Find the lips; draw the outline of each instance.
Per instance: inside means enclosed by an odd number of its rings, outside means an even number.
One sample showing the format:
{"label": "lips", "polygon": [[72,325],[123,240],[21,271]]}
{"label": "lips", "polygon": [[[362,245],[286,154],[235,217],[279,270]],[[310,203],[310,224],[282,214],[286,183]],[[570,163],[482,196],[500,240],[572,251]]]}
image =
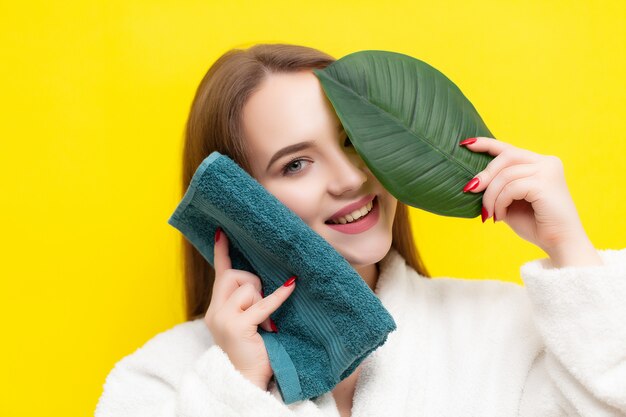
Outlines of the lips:
{"label": "lips", "polygon": [[353,222],[342,224],[327,223],[326,226],[336,232],[349,235],[356,235],[364,233],[373,228],[379,223],[380,213],[380,209],[378,200],[376,197],[372,203],[372,210],[366,215]]}
{"label": "lips", "polygon": [[336,212],[331,216],[327,219],[325,223],[329,223],[332,219],[344,216],[347,214],[349,214],[355,210],[359,209],[364,206],[368,203],[374,200],[376,194],[372,194],[365,196],[359,200],[346,206],[340,210]]}

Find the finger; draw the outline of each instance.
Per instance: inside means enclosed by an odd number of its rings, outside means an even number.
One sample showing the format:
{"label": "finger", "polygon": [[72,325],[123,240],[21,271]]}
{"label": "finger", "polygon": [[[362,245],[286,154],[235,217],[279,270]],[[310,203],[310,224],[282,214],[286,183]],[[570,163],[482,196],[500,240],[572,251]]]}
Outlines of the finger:
{"label": "finger", "polygon": [[259,295],[262,289],[260,278],[254,274],[247,271],[234,269],[230,269],[223,272],[219,279],[215,280],[213,285],[212,302],[215,302],[217,306],[223,305],[237,289],[244,285],[249,284],[253,286]]}
{"label": "finger", "polygon": [[[483,196],[482,201],[483,207],[487,210],[488,214],[485,220],[493,215],[497,198],[505,187],[511,182],[521,178],[532,176],[537,172],[537,167],[533,164],[520,164],[507,167],[501,170],[489,184]],[[503,220],[503,217],[498,217],[498,214],[502,215],[506,214],[501,211],[496,213],[496,218]]]}
{"label": "finger", "polygon": [[[505,150],[513,147],[513,145],[501,141],[494,138],[484,137],[480,137],[466,139],[460,142],[458,146],[464,146],[473,151],[474,152],[487,152],[493,156],[497,156]],[[460,144],[467,141],[469,142],[462,145]],[[469,139],[476,139],[476,141],[472,141]]]}
{"label": "finger", "polygon": [[496,218],[500,220],[505,218],[507,214],[507,209],[514,201],[521,200],[527,201],[532,204],[536,199],[533,192],[532,185],[535,183],[533,179],[529,177],[525,177],[513,181],[504,188],[496,200],[495,207]]}
{"label": "finger", "polygon": [[487,165],[484,170],[475,175],[465,186],[463,191],[477,193],[484,191],[490,184],[493,179],[505,168],[518,164],[531,164],[539,161],[540,155],[534,153],[523,149],[515,148],[509,148],[502,152]]}
{"label": "finger", "polygon": [[[246,283],[233,292],[231,296],[225,304],[222,312],[228,314],[240,314],[262,300],[261,294],[252,284]],[[259,325],[266,331],[271,332],[272,330],[268,319],[260,323],[252,323],[247,315],[241,319],[248,325]]]}
{"label": "finger", "polygon": [[222,275],[223,271],[231,268],[231,261],[229,255],[229,248],[228,246],[229,240],[225,232],[218,227],[215,234],[214,255],[214,264],[215,274],[216,278]]}
{"label": "finger", "polygon": [[[292,294],[296,287],[295,280],[290,278],[283,285],[279,287],[271,294],[249,308],[244,314],[250,317],[250,320],[255,323],[260,323],[267,319],[271,314],[279,308],[288,297]],[[291,285],[286,285],[290,283],[291,281]]]}
{"label": "finger", "polygon": [[537,172],[537,166],[533,164],[522,164],[506,168],[493,180],[483,196],[483,205],[489,214],[489,217],[494,214],[498,220],[504,220],[506,216],[507,208],[514,200],[525,199],[527,193],[519,189],[520,185],[529,185],[525,182],[519,180],[531,179]]}
{"label": "finger", "polygon": [[231,307],[233,311],[240,313],[246,310],[256,302],[260,300],[261,298],[259,293],[253,285],[248,283],[245,283],[237,288],[231,295],[228,301],[229,307]]}
{"label": "finger", "polygon": [[[267,319],[263,321],[260,325],[263,329],[269,332],[273,332],[272,326],[270,322],[271,320],[269,316]],[[261,291],[261,299],[263,299],[264,298],[263,291]]]}

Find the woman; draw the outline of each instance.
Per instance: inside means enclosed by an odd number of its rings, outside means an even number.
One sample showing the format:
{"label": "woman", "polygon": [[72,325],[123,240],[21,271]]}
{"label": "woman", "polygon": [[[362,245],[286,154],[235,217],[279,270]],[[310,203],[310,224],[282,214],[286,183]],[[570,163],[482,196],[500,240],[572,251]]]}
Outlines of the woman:
{"label": "woman", "polygon": [[491,138],[469,138],[459,144],[475,152],[487,152],[497,158],[465,186],[464,192],[484,192],[482,220],[504,221],[522,238],[542,248],[550,258],[526,263],[521,270],[526,287],[494,280],[429,279],[412,240],[407,207],[387,192],[356,153],[311,69],[327,67],[334,59],[318,50],[292,45],[257,45],[246,50],[229,50],[211,67],[198,88],[188,119],[184,157],[183,192],[200,162],[214,150],[230,156],[346,258],[392,314],[398,326],[385,343],[330,392],[317,398],[286,405],[281,401],[258,326],[268,331],[279,331],[269,317],[297,288],[297,276],[264,298],[258,276],[231,268],[227,235],[219,230],[215,236],[215,271],[185,239],[187,314],[188,321],[160,334],[118,363],[108,376],[96,412],[97,416],[150,415],[220,416],[479,415],[483,416],[626,415],[626,340],[624,299],[626,295],[626,251],[596,251],[585,233],[568,190],[559,158],[530,152]]}

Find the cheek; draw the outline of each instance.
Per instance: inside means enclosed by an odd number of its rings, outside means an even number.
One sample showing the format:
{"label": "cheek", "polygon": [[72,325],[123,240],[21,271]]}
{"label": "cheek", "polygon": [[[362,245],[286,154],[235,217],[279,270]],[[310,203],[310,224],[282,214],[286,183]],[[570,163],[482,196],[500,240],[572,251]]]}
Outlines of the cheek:
{"label": "cheek", "polygon": [[394,220],[397,207],[397,199],[387,192],[383,193],[385,204],[385,215],[389,224],[392,225]]}
{"label": "cheek", "polygon": [[304,185],[301,183],[296,184],[295,182],[292,184],[282,184],[275,187],[264,185],[266,189],[297,215],[306,223],[310,225],[318,221],[323,212],[319,206],[322,200],[312,185]]}

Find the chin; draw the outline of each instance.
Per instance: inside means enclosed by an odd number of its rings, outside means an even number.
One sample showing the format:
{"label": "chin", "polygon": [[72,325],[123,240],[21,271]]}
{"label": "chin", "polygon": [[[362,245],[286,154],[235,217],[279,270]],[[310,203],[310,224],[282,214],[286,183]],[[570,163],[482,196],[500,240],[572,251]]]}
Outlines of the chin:
{"label": "chin", "polygon": [[[339,253],[354,267],[359,267],[374,264],[383,259],[389,251],[391,247],[391,236],[387,239],[379,239],[373,244],[368,244],[367,247],[362,247],[365,245],[354,245],[348,248],[344,247],[336,248]],[[371,241],[362,243],[370,243]]]}

